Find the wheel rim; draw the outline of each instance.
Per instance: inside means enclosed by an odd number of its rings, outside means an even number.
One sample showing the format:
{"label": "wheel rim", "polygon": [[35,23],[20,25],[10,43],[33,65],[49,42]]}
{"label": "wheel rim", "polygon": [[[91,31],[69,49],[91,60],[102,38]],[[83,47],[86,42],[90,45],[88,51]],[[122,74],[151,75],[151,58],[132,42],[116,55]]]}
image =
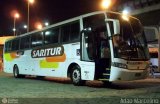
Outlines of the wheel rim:
{"label": "wheel rim", "polygon": [[14,72],[14,76],[17,77],[18,76],[17,69],[15,66]]}
{"label": "wheel rim", "polygon": [[74,69],[72,76],[73,82],[77,82],[75,83],[79,82],[80,78],[80,71],[76,69],[75,71]]}

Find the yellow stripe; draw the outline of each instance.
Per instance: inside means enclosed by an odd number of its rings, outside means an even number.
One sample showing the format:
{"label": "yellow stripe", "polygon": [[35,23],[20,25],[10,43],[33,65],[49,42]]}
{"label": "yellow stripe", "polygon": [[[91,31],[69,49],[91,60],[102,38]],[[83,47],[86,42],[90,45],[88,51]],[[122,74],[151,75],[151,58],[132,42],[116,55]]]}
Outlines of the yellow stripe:
{"label": "yellow stripe", "polygon": [[4,57],[6,61],[12,61],[13,59],[10,54],[11,53],[8,53],[4,54]]}
{"label": "yellow stripe", "polygon": [[59,63],[57,62],[48,62],[45,60],[40,60],[40,68],[58,68],[59,67]]}

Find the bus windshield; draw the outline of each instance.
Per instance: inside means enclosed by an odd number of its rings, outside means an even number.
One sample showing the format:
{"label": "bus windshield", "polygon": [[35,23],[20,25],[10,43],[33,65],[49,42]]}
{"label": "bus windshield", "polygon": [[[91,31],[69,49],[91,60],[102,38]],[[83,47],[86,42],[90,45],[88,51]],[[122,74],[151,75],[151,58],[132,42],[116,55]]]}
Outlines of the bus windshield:
{"label": "bus windshield", "polygon": [[147,46],[147,44],[143,30],[143,29],[139,21],[136,19],[132,17],[129,18],[129,21],[126,21],[121,18],[121,17],[110,14],[110,15],[107,16],[110,18],[114,18],[119,20],[120,22],[120,34],[112,34],[113,47],[114,55],[115,58],[121,58],[131,60],[138,60],[136,59],[143,60],[148,60],[149,58],[149,54]]}
{"label": "bus windshield", "polygon": [[[122,15],[115,13],[107,13],[107,17],[108,19],[119,20],[120,24],[120,30],[120,34],[114,34],[114,28],[113,23],[108,22],[107,22],[106,24],[105,19],[104,14],[100,14],[91,16],[86,18],[84,18],[84,28],[86,29],[89,27],[92,34],[88,35],[90,37],[86,38],[85,38],[88,45],[87,45],[86,49],[88,54],[88,58],[91,60],[95,59],[96,58],[101,58],[107,54],[110,56],[110,54],[106,53],[102,54],[100,50],[102,50],[102,47],[104,47],[103,43],[105,42],[105,47],[110,48],[110,53],[112,49],[115,58],[120,58],[128,60],[148,60],[149,58],[149,53],[148,51],[146,39],[144,34],[143,29],[140,23],[136,18],[130,17],[128,21],[122,19]],[[108,23],[109,25],[109,31],[107,31],[107,26],[105,25]],[[111,36],[111,38],[109,37],[108,33],[110,30]],[[109,39],[111,39],[112,39],[112,43],[109,43]],[[113,47],[109,47],[109,44],[113,44]],[[106,36],[102,36],[102,32],[104,35]]]}

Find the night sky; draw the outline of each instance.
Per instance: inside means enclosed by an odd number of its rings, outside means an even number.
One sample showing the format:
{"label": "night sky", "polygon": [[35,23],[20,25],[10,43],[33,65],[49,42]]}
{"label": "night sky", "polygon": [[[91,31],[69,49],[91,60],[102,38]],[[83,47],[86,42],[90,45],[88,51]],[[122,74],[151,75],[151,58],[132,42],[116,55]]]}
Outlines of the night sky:
{"label": "night sky", "polygon": [[[33,30],[35,29],[34,25],[36,21],[43,22],[47,21],[51,24],[70,18],[81,15],[82,14],[95,11],[102,10],[102,9],[100,6],[101,0],[35,0],[35,3],[32,5],[30,5],[30,29]],[[27,31],[23,29],[23,25],[26,24],[27,24],[27,1],[25,0],[0,0],[0,14],[1,12],[0,19],[0,35],[13,35],[13,30],[12,32],[14,20],[12,14],[11,16],[11,12],[14,10],[16,10],[20,13],[21,17],[17,20],[16,21],[16,28],[23,33],[23,31]]]}

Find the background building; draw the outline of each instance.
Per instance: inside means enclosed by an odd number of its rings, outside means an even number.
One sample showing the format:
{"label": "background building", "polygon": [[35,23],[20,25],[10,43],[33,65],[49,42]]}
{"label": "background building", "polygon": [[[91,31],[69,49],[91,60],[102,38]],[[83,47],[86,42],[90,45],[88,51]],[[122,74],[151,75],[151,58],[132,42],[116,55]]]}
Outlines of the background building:
{"label": "background building", "polygon": [[3,48],[5,40],[12,38],[14,37],[12,36],[3,36],[5,37],[0,37],[0,71],[2,71],[3,67]]}

